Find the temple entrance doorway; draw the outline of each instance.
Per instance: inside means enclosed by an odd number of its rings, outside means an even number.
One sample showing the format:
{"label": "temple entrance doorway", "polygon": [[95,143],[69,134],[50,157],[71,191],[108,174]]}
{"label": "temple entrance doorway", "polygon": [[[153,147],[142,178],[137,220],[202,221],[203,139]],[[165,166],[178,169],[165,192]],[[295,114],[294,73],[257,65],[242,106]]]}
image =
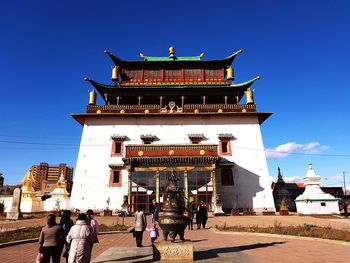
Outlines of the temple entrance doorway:
{"label": "temple entrance doorway", "polygon": [[131,175],[131,201],[130,205],[132,213],[135,212],[138,206],[142,205],[148,214],[153,199],[159,201],[160,207],[162,207],[164,194],[166,189],[167,178],[170,176],[172,171],[175,170],[176,175],[180,177],[179,186],[183,191],[188,204],[192,200],[197,206],[202,200],[207,206],[210,212],[212,209],[212,196],[213,188],[211,175],[211,171],[204,167],[196,167],[189,171],[185,171],[182,169],[167,168],[159,169],[151,167],[153,168],[135,168]]}

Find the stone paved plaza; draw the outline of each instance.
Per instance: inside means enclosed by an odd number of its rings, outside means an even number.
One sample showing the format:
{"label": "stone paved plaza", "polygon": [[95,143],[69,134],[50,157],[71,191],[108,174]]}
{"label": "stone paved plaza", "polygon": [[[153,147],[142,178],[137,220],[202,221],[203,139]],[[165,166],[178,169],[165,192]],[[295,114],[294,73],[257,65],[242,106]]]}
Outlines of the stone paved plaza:
{"label": "stone paved plaza", "polygon": [[[350,256],[350,243],[318,239],[259,234],[239,233],[222,233],[209,228],[202,230],[186,231],[185,237],[192,240],[195,251],[194,255],[195,261],[202,262],[260,262],[264,263],[281,262],[285,263],[294,262],[327,262],[341,263],[349,262]],[[94,262],[151,262],[151,253],[150,240],[146,232],[143,241],[144,248],[136,248],[134,239],[130,233],[114,233],[112,234],[105,234],[100,236],[100,243],[94,246],[92,258]],[[209,217],[209,227],[219,224],[236,225],[272,225],[280,222],[283,224],[296,225],[306,223],[327,226],[331,226],[340,229],[350,229],[350,219],[333,218],[329,219],[309,217],[291,216],[284,217],[272,216],[243,216],[241,217]],[[38,247],[38,243],[29,243],[8,247],[0,248],[0,262],[8,262],[29,263],[34,262]],[[116,218],[109,218],[97,217],[100,223],[110,223],[115,222]],[[126,224],[131,224],[133,218],[126,218]],[[34,221],[32,220],[18,222],[26,224]],[[6,225],[14,227],[17,223],[13,222]],[[37,225],[43,220],[34,220]],[[111,254],[119,256],[111,259]],[[2,229],[6,223],[2,222]]]}

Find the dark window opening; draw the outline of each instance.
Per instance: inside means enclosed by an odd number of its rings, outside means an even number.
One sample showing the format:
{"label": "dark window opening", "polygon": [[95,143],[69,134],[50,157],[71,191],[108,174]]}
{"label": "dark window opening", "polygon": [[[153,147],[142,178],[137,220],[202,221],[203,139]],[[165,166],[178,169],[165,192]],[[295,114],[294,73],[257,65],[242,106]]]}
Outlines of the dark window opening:
{"label": "dark window opening", "polygon": [[221,184],[224,185],[234,185],[234,182],[232,170],[231,168],[223,168],[221,171]]}
{"label": "dark window opening", "polygon": [[122,150],[122,143],[120,142],[115,142],[115,148],[114,153],[117,154],[121,154]]}
{"label": "dark window opening", "polygon": [[326,203],[325,202],[321,202],[321,206],[326,206]]}
{"label": "dark window opening", "polygon": [[221,142],[222,152],[223,153],[228,153],[229,152],[228,147],[228,142],[223,142],[225,141]]}
{"label": "dark window opening", "polygon": [[112,183],[119,183],[120,181],[120,171],[113,171],[113,174]]}

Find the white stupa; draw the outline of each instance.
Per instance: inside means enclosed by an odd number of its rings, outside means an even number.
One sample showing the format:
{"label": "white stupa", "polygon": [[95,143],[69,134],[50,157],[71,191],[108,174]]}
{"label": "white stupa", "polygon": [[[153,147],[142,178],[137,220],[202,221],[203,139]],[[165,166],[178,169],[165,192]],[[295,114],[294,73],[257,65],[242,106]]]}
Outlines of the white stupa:
{"label": "white stupa", "polygon": [[69,202],[70,198],[69,197],[69,193],[66,189],[66,180],[62,172],[60,177],[57,183],[57,187],[51,192],[51,198],[47,199],[44,204],[44,208],[46,211],[50,211],[59,210],[69,209]]}
{"label": "white stupa", "polygon": [[321,177],[316,174],[312,167],[312,163],[308,163],[308,170],[306,175],[304,178],[305,189],[304,193],[298,196],[295,201],[298,213],[303,214],[339,214],[339,207],[338,203],[339,199],[329,194],[324,192],[321,188],[319,182]]}

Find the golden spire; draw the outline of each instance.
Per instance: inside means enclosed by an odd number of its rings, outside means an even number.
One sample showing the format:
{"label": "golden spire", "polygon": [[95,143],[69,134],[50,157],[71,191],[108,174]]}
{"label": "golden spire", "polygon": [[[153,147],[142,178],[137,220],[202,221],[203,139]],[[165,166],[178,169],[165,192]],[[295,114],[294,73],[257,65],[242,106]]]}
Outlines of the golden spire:
{"label": "golden spire", "polygon": [[57,182],[57,188],[62,188],[66,189],[66,181],[63,174],[63,172],[62,170],[61,175],[58,181]]}
{"label": "golden spire", "polygon": [[35,180],[32,173],[31,169],[30,169],[23,178],[22,181],[22,192],[35,192],[33,186],[35,182]]}

